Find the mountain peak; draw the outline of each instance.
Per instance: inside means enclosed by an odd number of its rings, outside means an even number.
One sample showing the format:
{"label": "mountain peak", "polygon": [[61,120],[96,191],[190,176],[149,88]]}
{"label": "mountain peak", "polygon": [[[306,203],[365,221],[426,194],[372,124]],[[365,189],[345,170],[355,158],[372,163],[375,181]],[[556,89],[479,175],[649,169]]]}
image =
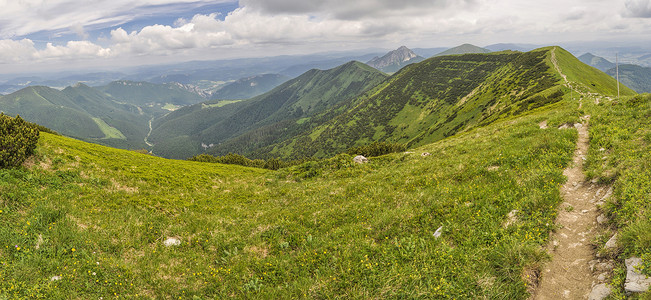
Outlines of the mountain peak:
{"label": "mountain peak", "polygon": [[616,66],[615,65],[615,64],[602,57],[597,56],[591,53],[586,53],[578,57],[579,60],[584,63],[605,72],[606,71]]}
{"label": "mountain peak", "polygon": [[408,64],[422,61],[424,59],[405,46],[402,46],[397,49],[390,52],[381,57],[376,57],[366,63],[372,67],[385,72],[394,72]]}

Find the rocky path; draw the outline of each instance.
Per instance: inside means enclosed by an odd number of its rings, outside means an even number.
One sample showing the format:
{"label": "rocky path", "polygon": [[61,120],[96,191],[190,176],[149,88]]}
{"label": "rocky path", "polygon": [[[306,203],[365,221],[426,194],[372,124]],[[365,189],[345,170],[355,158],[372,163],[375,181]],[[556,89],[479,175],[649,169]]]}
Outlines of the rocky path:
{"label": "rocky path", "polygon": [[587,122],[590,116],[585,116],[582,124],[575,124],[579,134],[572,165],[563,171],[569,180],[560,188],[563,199],[556,222],[559,229],[552,234],[548,252],[552,255],[552,261],[543,267],[541,281],[532,299],[584,299],[593,298],[599,288],[608,289],[603,284],[609,276],[613,265],[608,262],[601,262],[595,258],[595,251],[591,243],[597,232],[598,223],[597,218],[599,214],[597,206],[609,196],[610,190],[585,181],[582,165],[588,150],[588,133]]}

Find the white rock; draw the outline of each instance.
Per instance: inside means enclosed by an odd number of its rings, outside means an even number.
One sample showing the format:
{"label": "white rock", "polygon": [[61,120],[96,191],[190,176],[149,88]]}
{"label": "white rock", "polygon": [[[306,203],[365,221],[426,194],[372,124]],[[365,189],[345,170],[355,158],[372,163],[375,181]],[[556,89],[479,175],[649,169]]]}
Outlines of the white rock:
{"label": "white rock", "polygon": [[56,275],[54,277],[53,275],[50,279],[50,281],[57,281],[62,279],[60,276]]}
{"label": "white rock", "polygon": [[359,156],[354,157],[353,161],[356,163],[363,164],[363,163],[367,163],[368,161],[369,160],[365,157],[361,155],[357,155]]}
{"label": "white rock", "polygon": [[602,214],[598,216],[597,219],[598,224],[602,225],[603,224],[607,222],[608,221],[607,217],[603,214]]}
{"label": "white rock", "polygon": [[582,127],[583,125],[579,123],[575,123],[574,126],[574,127],[578,129]]}
{"label": "white rock", "polygon": [[430,156],[431,154],[429,152],[425,152],[421,154],[421,156],[426,157],[426,156]]}
{"label": "white rock", "polygon": [[178,246],[182,243],[181,242],[179,239],[175,238],[172,237],[167,239],[163,242],[165,246],[169,247],[172,246]]}
{"label": "white rock", "polygon": [[433,235],[435,238],[439,238],[441,236],[442,232],[442,230],[443,226],[440,226],[435,232]]}
{"label": "white rock", "polygon": [[588,298],[590,300],[600,300],[604,299],[610,295],[612,291],[611,290],[606,284],[602,283],[594,286]]}
{"label": "white rock", "polygon": [[627,272],[625,284],[624,288],[626,292],[632,292],[637,293],[646,292],[651,284],[651,278],[647,278],[644,274],[639,273],[636,269],[642,262],[641,258],[636,257],[632,257],[625,260],[625,264],[627,268]]}
{"label": "white rock", "polygon": [[616,247],[617,243],[617,233],[615,233],[606,243],[604,246],[605,249],[611,249]]}

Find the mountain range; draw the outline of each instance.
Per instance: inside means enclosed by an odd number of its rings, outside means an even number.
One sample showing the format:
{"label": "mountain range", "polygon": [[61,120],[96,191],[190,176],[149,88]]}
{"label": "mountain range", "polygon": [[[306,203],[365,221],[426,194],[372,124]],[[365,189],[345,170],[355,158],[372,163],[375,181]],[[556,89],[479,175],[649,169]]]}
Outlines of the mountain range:
{"label": "mountain range", "polygon": [[[651,93],[651,67],[642,67],[637,65],[627,64],[619,65],[619,79],[622,84],[634,90],[639,93]],[[606,71],[607,74],[613,76],[611,77],[616,77],[616,68],[612,68]]]}
{"label": "mountain range", "polygon": [[[176,83],[159,84],[121,80],[94,88],[81,84],[60,91],[44,87],[31,87],[0,98],[0,110],[10,114],[20,114],[29,120],[48,126],[66,135],[123,148],[147,148],[164,157],[184,158],[203,153],[222,155],[232,152],[258,158],[280,157],[289,158],[330,156],[347,148],[375,141],[383,141],[419,145],[435,141],[495,120],[515,115],[539,106],[558,101],[566,91],[550,63],[551,50],[546,48],[524,53],[509,51],[491,53],[486,49],[464,44],[417,63],[411,61],[424,59],[404,46],[372,61],[376,67],[385,68],[408,64],[391,76],[358,62],[350,62],[328,70],[313,69],[258,96],[245,98],[277,85],[288,77],[272,74],[250,77],[226,84],[212,93],[201,94],[191,85]],[[600,78],[593,89],[603,94],[612,83]],[[557,56],[569,59],[570,53],[555,47]],[[593,69],[584,69],[585,76],[599,78]],[[54,108],[62,113],[48,114]],[[215,99],[206,102],[206,96]],[[632,91],[623,88],[625,94]],[[77,121],[66,123],[70,118]]]}

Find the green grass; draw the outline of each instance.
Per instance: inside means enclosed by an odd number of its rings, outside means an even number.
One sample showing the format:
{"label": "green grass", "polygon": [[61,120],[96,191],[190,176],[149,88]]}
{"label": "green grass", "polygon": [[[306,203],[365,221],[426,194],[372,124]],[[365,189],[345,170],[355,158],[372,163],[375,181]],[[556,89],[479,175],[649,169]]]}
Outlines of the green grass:
{"label": "green grass", "polygon": [[99,118],[92,118],[104,134],[104,139],[119,139],[126,140],[126,138],[123,133],[119,130],[109,125],[101,119]]}
{"label": "green grass", "polygon": [[[578,114],[569,108],[577,105],[567,103],[501,122],[407,152],[372,158],[367,165],[352,164],[352,156],[343,154],[327,160],[315,161],[274,172],[243,167],[170,160],[90,144],[43,133],[35,159],[25,168],[0,171],[0,298],[94,298],[112,296],[132,298],[409,298],[528,298],[527,275],[535,273],[545,259],[544,249],[560,201],[559,186],[565,181],[562,171],[571,159],[577,135],[575,130],[558,130],[553,127],[575,120]],[[168,248],[161,243],[170,236],[181,239],[181,246]],[[505,228],[506,215],[517,209],[517,222]],[[550,129],[539,129],[538,123],[547,119]],[[441,238],[432,236],[442,226]],[[49,281],[56,274],[61,280]]]}
{"label": "green grass", "polygon": [[[586,109],[592,114],[590,132],[590,147],[586,163],[588,176],[604,184],[613,184],[613,195],[604,206],[605,211],[620,234],[620,242],[615,253],[621,264],[624,259],[634,256],[643,258],[643,272],[651,277],[651,95],[645,94],[632,97],[627,97],[614,101],[603,101],[598,105],[588,105]],[[624,269],[617,273],[612,283],[616,288],[615,299],[625,299],[623,286],[626,273]],[[651,297],[651,292],[647,292],[645,297]]]}
{"label": "green grass", "polygon": [[165,103],[165,105],[161,107],[161,109],[169,111],[174,111],[182,107],[181,105],[177,105],[169,103]]}
{"label": "green grass", "polygon": [[215,107],[222,107],[226,105],[235,103],[243,101],[244,100],[219,100],[217,103],[211,104],[202,103],[201,105],[202,109],[210,108]]}

